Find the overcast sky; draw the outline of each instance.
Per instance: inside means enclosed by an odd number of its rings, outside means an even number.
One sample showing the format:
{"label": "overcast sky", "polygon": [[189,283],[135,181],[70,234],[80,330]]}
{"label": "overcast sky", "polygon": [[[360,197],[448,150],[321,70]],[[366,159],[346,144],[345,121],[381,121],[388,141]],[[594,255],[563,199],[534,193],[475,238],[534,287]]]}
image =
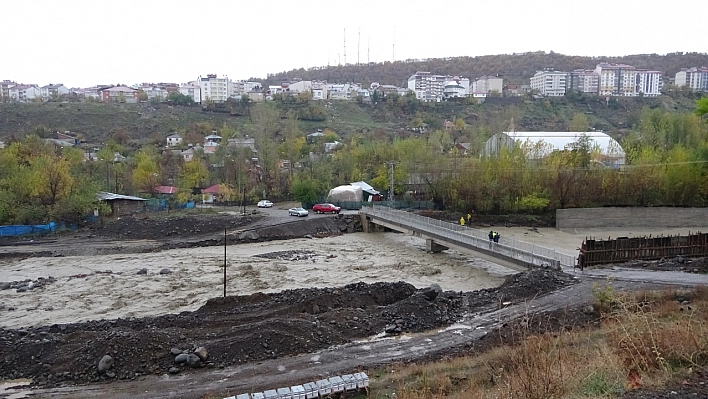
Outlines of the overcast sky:
{"label": "overcast sky", "polygon": [[70,87],[84,87],[100,84],[126,84],[168,82],[183,83],[210,73],[225,75],[232,79],[265,78],[267,74],[303,67],[344,64],[344,33],[346,29],[346,63],[377,62],[405,59],[500,54],[542,50],[572,55],[609,56],[647,53],[708,52],[708,43],[705,39],[705,19],[708,4],[701,1],[679,3],[651,0],[513,0],[501,1],[479,0],[259,0],[198,0],[0,0],[0,78],[30,84],[63,83]]}

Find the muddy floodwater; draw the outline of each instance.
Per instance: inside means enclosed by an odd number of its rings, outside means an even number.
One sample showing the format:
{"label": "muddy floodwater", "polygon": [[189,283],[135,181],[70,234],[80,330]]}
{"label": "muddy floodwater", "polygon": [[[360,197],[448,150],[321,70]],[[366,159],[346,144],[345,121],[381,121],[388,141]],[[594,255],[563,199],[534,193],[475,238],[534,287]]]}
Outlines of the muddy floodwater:
{"label": "muddy floodwater", "polygon": [[[69,323],[87,320],[150,316],[196,310],[210,298],[223,295],[223,276],[224,248],[220,246],[170,250],[154,253],[64,257],[34,257],[21,260],[5,260],[0,263],[0,282],[8,282],[53,277],[51,282],[25,292],[10,289],[0,290],[0,308],[4,308],[0,326],[10,328]],[[406,281],[420,288],[437,282],[444,290],[469,291],[497,286],[514,271],[472,255],[451,250],[435,254],[426,253],[424,239],[392,233],[365,234],[357,233],[319,239],[302,239],[227,246],[227,295],[243,295],[259,292],[272,292],[295,288],[340,286],[356,282]],[[140,269],[147,269],[147,274],[139,274]]]}

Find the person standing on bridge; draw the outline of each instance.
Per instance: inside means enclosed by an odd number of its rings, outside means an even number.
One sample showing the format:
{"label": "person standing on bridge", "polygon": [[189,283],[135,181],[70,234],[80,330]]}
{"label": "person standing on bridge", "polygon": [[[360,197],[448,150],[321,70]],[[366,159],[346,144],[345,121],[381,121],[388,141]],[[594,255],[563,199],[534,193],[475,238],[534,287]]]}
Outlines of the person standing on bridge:
{"label": "person standing on bridge", "polygon": [[500,238],[500,234],[498,232],[494,232],[494,236],[493,239],[495,243],[498,243]]}
{"label": "person standing on bridge", "polygon": [[465,221],[464,216],[460,218],[460,225],[463,226],[465,225]]}

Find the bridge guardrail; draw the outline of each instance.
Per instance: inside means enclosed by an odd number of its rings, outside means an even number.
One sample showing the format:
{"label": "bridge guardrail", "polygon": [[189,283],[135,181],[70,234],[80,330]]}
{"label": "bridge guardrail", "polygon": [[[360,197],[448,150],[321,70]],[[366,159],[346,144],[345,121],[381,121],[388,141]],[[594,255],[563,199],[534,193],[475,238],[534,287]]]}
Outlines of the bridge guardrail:
{"label": "bridge guardrail", "polygon": [[501,243],[494,243],[489,241],[487,232],[481,230],[463,226],[457,224],[418,215],[409,212],[401,211],[378,205],[374,205],[370,207],[362,207],[361,212],[369,215],[376,216],[414,228],[478,248],[498,253],[508,257],[538,266],[559,264],[563,267],[573,268],[576,264],[576,257],[572,255],[561,253],[553,249],[540,246],[513,239],[506,239]]}

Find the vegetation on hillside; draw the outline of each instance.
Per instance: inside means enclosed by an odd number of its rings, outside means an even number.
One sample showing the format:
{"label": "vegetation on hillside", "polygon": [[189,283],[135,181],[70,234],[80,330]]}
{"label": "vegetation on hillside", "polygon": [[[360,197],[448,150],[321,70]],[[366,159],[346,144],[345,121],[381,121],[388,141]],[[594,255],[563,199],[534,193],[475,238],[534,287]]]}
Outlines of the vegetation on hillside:
{"label": "vegetation on hillside", "polygon": [[[171,151],[163,151],[164,133],[136,140],[134,132],[117,125],[105,140],[83,148],[57,148],[39,139],[51,134],[41,125],[22,132],[25,139],[9,138],[7,148],[0,150],[0,207],[0,224],[39,222],[58,218],[75,219],[93,209],[91,193],[99,189],[125,194],[153,196],[158,185],[173,185],[180,188],[172,202],[183,202],[192,197],[200,199],[199,190],[220,183],[223,200],[233,200],[245,195],[249,202],[265,196],[275,200],[295,198],[306,203],[323,196],[333,187],[364,179],[378,189],[386,192],[390,183],[390,166],[393,162],[394,192],[396,199],[432,200],[440,207],[456,211],[498,214],[519,212],[539,213],[567,207],[600,206],[705,206],[708,202],[708,125],[701,120],[706,100],[694,101],[682,95],[651,99],[624,99],[602,103],[587,97],[521,102],[511,105],[452,103],[422,103],[409,96],[391,96],[371,104],[326,102],[318,105],[328,119],[321,123],[301,118],[313,106],[307,101],[291,104],[284,100],[247,105],[248,116],[204,120],[173,126],[184,139],[181,149],[204,142],[204,137],[215,131],[225,139],[253,137],[257,154],[246,147],[219,146],[213,155],[195,148],[194,159],[188,162]],[[503,151],[498,157],[479,157],[485,142],[493,133],[522,126],[537,126],[539,130],[583,129],[613,122],[614,118],[626,120],[626,128],[615,130],[627,155],[627,166],[620,169],[603,167],[593,145],[581,136],[571,147],[540,160],[530,160],[527,154],[538,149],[525,146]],[[316,126],[322,127],[322,136],[306,141],[306,135]],[[665,109],[690,104],[690,112],[673,112]],[[578,104],[589,105],[593,112],[578,112]],[[97,160],[83,161],[84,152],[92,152]],[[126,162],[115,162],[115,152],[127,156]],[[470,143],[465,151],[455,144]],[[347,122],[355,117],[359,123]],[[110,108],[114,105],[94,104]]]}
{"label": "vegetation on hillside", "polygon": [[465,77],[472,80],[483,75],[497,75],[504,78],[506,83],[526,84],[536,71],[548,68],[564,71],[571,71],[575,69],[594,69],[599,62],[625,63],[642,69],[659,70],[672,78],[681,68],[708,65],[708,53],[673,53],[664,55],[652,54],[645,54],[616,57],[593,57],[564,55],[552,52],[548,53],[540,51],[517,54],[508,54],[467,57],[438,58],[423,60],[411,60],[377,63],[304,69],[302,68],[268,75],[267,84],[278,84],[296,79],[309,80],[325,80],[329,82],[358,82],[366,85],[372,82],[402,86],[407,86],[407,79],[417,71],[428,71],[433,73]]}

